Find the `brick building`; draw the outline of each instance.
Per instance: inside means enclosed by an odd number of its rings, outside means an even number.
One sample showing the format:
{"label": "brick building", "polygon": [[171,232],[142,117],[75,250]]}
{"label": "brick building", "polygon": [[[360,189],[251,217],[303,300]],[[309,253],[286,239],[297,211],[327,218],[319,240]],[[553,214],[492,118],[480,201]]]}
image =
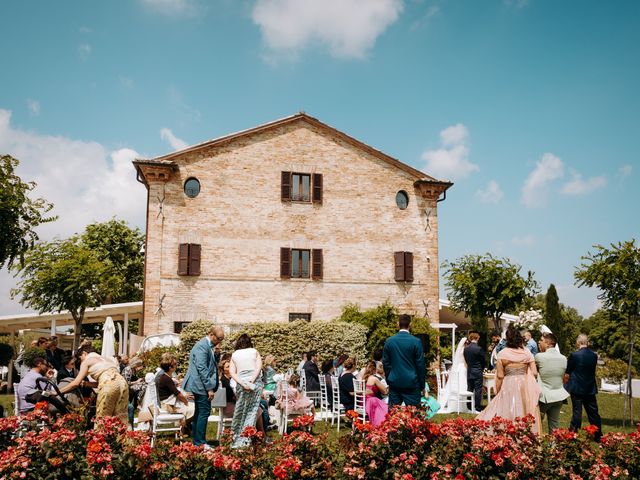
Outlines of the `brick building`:
{"label": "brick building", "polygon": [[339,315],[344,304],[355,301],[365,309],[389,300],[403,312],[422,315],[426,314],[437,323],[439,311],[437,203],[452,184],[433,178],[309,116],[301,113],[152,159],[134,161],[138,178],[148,189],[143,331],[145,335],[178,331],[183,324],[203,317],[227,325],[259,321],[285,321],[296,318],[328,320]]}

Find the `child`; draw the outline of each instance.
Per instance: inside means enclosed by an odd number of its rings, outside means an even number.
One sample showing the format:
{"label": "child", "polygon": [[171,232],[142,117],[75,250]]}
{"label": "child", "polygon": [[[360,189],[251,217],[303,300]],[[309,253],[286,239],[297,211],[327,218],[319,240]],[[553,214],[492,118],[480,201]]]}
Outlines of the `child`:
{"label": "child", "polygon": [[[313,402],[303,393],[300,392],[297,387],[300,381],[300,377],[296,374],[292,374],[289,379],[287,387],[288,405],[288,410],[289,414],[298,415],[315,414],[315,410]],[[283,408],[285,400],[285,392],[281,391],[279,395],[278,402],[279,408]]]}

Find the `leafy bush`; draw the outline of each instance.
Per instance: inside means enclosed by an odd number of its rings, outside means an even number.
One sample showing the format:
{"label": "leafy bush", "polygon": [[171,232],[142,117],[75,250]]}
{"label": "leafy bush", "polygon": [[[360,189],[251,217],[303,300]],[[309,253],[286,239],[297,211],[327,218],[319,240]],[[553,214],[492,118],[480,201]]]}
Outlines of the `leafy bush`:
{"label": "leafy bush", "polygon": [[24,350],[23,359],[24,364],[29,368],[33,368],[33,360],[38,357],[46,359],[46,353],[44,349],[35,347],[30,347]]}
{"label": "leafy bush", "polygon": [[[602,367],[598,367],[597,372],[598,379],[605,379],[612,383],[619,384],[626,380],[628,364],[624,361],[619,359],[612,359],[606,358]],[[637,375],[636,369],[632,366],[632,372],[631,370],[632,377]]]}
{"label": "leafy bush", "polygon": [[336,354],[346,353],[357,358],[360,363],[367,358],[366,339],[367,328],[361,325],[341,322],[311,321],[312,322],[299,321],[297,322],[267,323],[250,324],[238,331],[227,336],[221,347],[223,352],[231,352],[236,339],[243,333],[247,333],[251,338],[255,346],[263,357],[269,354],[274,355],[279,368],[295,368],[300,361],[302,352],[313,350],[317,352],[320,361],[335,358]]}
{"label": "leafy bush", "polygon": [[[341,315],[337,320],[344,322],[361,324],[367,328],[367,350],[372,353],[379,349],[382,349],[387,338],[397,333],[398,312],[395,306],[388,301],[370,310],[361,311],[360,306],[356,304],[348,304],[344,307]],[[431,326],[428,319],[420,317],[413,317],[411,325],[411,330],[414,335],[424,334],[428,335],[430,344],[427,354],[427,360],[432,361],[435,357],[437,353],[439,332]]]}
{"label": "leafy bush", "polygon": [[[154,348],[146,351],[137,355],[142,360],[143,364],[142,375],[149,373],[154,373],[159,366],[161,358],[164,353],[170,353],[177,358],[179,347],[170,347],[158,346]],[[178,366],[178,370],[181,372],[187,369],[188,365],[182,365],[179,361]]]}
{"label": "leafy bush", "polygon": [[0,366],[7,366],[13,357],[14,353],[13,347],[11,345],[4,343],[0,343]]}

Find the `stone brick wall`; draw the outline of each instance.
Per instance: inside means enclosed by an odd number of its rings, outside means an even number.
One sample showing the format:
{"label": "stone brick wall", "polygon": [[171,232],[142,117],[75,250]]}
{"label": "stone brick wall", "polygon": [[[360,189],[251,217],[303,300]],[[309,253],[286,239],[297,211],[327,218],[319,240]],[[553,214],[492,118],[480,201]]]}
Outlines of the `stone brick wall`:
{"label": "stone brick wall", "polygon": [[[328,320],[339,315],[344,304],[354,301],[367,309],[390,299],[402,312],[424,315],[426,303],[431,321],[438,322],[438,221],[435,195],[420,192],[414,185],[416,177],[322,129],[301,120],[272,129],[238,138],[224,145],[203,148],[174,159],[179,168],[167,180],[153,174],[155,167],[141,167],[149,186],[144,307],[144,334],[172,332],[176,322],[207,318],[226,324],[262,321],[286,321],[290,312],[311,313],[313,319]],[[323,249],[324,273],[322,280],[280,279],[280,247]],[[281,188],[281,171],[323,174],[323,204],[282,203]],[[199,243],[202,247],[201,275],[197,277],[177,276],[179,243]],[[414,281],[409,284],[394,282],[394,251],[412,251],[414,256]],[[200,195],[192,199],[183,194],[183,183],[190,177],[196,177],[201,183]],[[399,190],[406,190],[410,199],[408,209],[399,210],[394,199]]]}

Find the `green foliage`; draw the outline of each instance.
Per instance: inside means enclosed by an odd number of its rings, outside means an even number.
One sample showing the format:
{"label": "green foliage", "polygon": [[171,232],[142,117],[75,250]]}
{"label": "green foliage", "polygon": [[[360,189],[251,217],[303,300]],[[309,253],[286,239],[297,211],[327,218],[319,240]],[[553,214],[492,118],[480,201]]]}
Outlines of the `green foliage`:
{"label": "green foliage", "polygon": [[246,333],[251,337],[254,345],[263,357],[269,354],[274,355],[279,369],[290,368],[295,368],[300,361],[302,353],[311,350],[316,350],[320,361],[335,358],[336,354],[346,353],[357,358],[360,364],[367,358],[366,339],[367,328],[361,325],[336,321],[329,322],[323,321],[299,322],[265,323],[250,324],[238,331],[226,337],[221,347],[223,352],[232,352],[235,341],[241,334]]}
{"label": "green foliage", "polygon": [[563,352],[562,346],[564,338],[562,320],[562,316],[560,308],[559,299],[555,286],[551,284],[548,289],[545,298],[544,321],[546,325],[556,336],[561,347],[560,347]]}
{"label": "green foliage", "polygon": [[38,225],[56,220],[57,216],[45,216],[54,206],[42,198],[32,199],[27,195],[36,187],[36,182],[23,182],[21,178],[15,174],[15,169],[20,164],[18,160],[9,155],[0,155],[0,268],[6,263],[10,268],[17,259],[22,260],[26,251],[33,246],[38,239],[35,229]]}
{"label": "green foliage", "polygon": [[[20,304],[42,312],[69,310],[74,319],[75,345],[79,344],[82,322],[86,308],[98,306],[114,298],[124,301],[137,299],[134,293],[139,290],[142,279],[141,271],[143,262],[139,254],[139,247],[134,248],[141,236],[139,230],[131,230],[122,222],[112,220],[106,223],[89,225],[82,236],[75,235],[67,239],[56,239],[51,242],[38,244],[26,253],[23,265],[14,265],[13,269],[19,273],[21,278],[17,289],[12,290],[12,297],[20,296]],[[125,238],[122,246],[116,238],[121,236]],[[108,250],[113,247],[113,256]],[[102,241],[97,237],[104,235]]]}
{"label": "green foliage", "polygon": [[14,354],[14,350],[12,346],[6,343],[0,343],[0,366],[8,366],[8,365]]}
{"label": "green foliage", "polygon": [[[606,358],[603,367],[598,367],[597,372],[598,377],[608,380],[609,382],[619,384],[627,377],[627,364],[624,360],[614,359],[610,359]],[[632,375],[637,375],[635,368],[632,371]]]}
{"label": "green foliage", "polygon": [[[622,316],[615,312],[610,312],[600,308],[582,323],[582,330],[588,334],[590,345],[596,350],[610,359],[625,360],[628,358],[628,334],[627,327]],[[640,353],[640,332],[636,332],[635,341],[635,354]],[[640,355],[635,355],[633,364],[636,369],[640,369]]]}
{"label": "green foliage", "polygon": [[24,350],[23,356],[23,360],[24,364],[29,368],[33,368],[33,360],[38,357],[41,358],[46,359],[46,353],[44,349],[35,347],[30,347]]}
{"label": "green foliage", "polygon": [[529,304],[538,288],[537,282],[533,279],[533,272],[529,271],[526,278],[520,275],[521,266],[513,263],[507,258],[497,258],[488,253],[484,255],[467,255],[459,258],[453,262],[444,262],[442,266],[446,285],[449,291],[448,296],[452,309],[457,312],[464,312],[471,320],[473,328],[483,332],[488,332],[487,318],[492,318],[496,330],[502,331],[502,325],[501,314],[506,313],[516,313],[518,307]]}
{"label": "green foliage", "polygon": [[180,344],[177,352],[178,370],[186,369],[188,367],[189,355],[194,345],[201,339],[208,334],[209,330],[214,326],[214,322],[207,320],[197,320],[186,325],[182,330],[180,334]]}
{"label": "green foliage", "polygon": [[[139,354],[137,356],[142,360],[143,364],[142,375],[149,373],[154,373],[160,364],[161,358],[164,353],[169,353],[173,355],[177,358],[178,356],[178,347],[171,347],[157,346],[157,347]],[[185,372],[189,364],[181,364],[179,361],[177,370],[180,372]]]}

